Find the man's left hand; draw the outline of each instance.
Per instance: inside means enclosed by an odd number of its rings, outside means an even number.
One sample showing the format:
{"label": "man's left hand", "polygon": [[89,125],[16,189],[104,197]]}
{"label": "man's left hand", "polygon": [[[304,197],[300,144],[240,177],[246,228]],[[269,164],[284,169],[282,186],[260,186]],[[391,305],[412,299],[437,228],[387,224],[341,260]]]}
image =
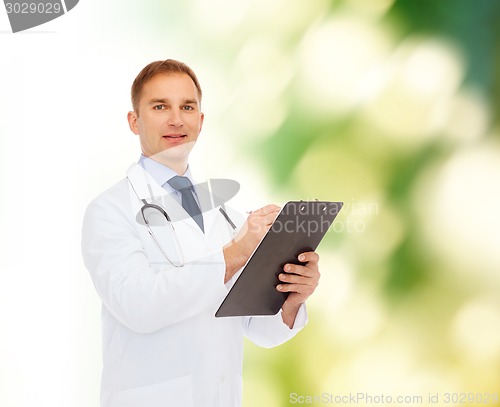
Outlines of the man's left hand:
{"label": "man's left hand", "polygon": [[282,308],[282,314],[283,320],[290,328],[292,327],[299,308],[315,290],[318,285],[320,275],[318,267],[319,261],[319,255],[314,252],[304,252],[297,257],[299,261],[306,265],[286,264],[284,267],[284,272],[279,275],[280,284],[276,287],[279,292],[290,292]]}

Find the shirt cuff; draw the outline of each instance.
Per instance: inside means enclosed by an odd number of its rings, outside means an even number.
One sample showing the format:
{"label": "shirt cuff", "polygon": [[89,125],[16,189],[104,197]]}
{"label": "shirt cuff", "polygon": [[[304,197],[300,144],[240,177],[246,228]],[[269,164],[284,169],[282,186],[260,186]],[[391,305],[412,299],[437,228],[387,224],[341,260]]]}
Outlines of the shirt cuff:
{"label": "shirt cuff", "polygon": [[[291,327],[291,331],[296,332],[300,331],[307,323],[308,322],[308,318],[307,311],[305,303],[300,306],[295,318],[294,324],[292,328]],[[279,314],[281,319],[282,319],[281,312],[282,314],[282,310],[280,310]],[[283,321],[284,325],[288,327]]]}

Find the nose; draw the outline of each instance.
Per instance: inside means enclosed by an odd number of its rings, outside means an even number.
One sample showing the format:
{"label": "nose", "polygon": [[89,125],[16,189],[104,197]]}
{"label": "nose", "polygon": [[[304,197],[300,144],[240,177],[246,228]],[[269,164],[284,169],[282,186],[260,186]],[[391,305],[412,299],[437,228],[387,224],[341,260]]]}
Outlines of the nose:
{"label": "nose", "polygon": [[179,127],[183,125],[183,123],[180,112],[176,109],[172,109],[167,119],[167,122],[169,126],[174,127]]}

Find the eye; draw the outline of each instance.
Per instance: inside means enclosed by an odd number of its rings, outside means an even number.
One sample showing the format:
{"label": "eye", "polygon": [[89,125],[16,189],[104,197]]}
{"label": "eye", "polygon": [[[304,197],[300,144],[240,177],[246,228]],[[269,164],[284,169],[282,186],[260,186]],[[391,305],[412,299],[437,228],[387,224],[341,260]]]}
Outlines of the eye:
{"label": "eye", "polygon": [[167,107],[165,105],[161,104],[159,105],[157,105],[153,106],[153,110],[163,110]]}
{"label": "eye", "polygon": [[182,107],[183,110],[192,111],[194,110],[194,107],[190,105],[186,105]]}

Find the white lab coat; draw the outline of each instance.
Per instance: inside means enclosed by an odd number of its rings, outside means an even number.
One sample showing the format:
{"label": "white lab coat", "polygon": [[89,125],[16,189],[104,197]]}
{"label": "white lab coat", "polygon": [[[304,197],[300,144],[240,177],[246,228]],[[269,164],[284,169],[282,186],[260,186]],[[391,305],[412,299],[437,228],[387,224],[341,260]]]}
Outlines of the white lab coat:
{"label": "white lab coat", "polygon": [[[231,227],[216,207],[204,213],[205,235],[191,218],[187,217],[182,206],[159,185],[153,179],[141,166],[135,164],[127,171],[127,177],[91,202],[85,214],[82,237],[83,258],[102,302],[103,364],[101,399],[101,407],[194,407],[239,407],[241,403],[243,336],[264,347],[275,346],[293,337],[306,322],[306,313],[304,305],[299,312],[294,328],[290,329],[283,323],[280,313],[270,317],[247,317],[215,318],[214,314],[229,289],[224,283],[225,263],[221,248],[231,240]],[[157,198],[172,219],[183,249],[186,265],[177,269],[167,262],[137,215],[143,204],[138,198],[150,201],[152,196]],[[172,258],[179,258],[179,253],[173,248],[171,231],[167,227],[152,226],[159,241],[167,242],[164,248]],[[210,195],[198,190],[201,207],[210,203]],[[241,224],[241,217],[226,208],[234,223]]]}

